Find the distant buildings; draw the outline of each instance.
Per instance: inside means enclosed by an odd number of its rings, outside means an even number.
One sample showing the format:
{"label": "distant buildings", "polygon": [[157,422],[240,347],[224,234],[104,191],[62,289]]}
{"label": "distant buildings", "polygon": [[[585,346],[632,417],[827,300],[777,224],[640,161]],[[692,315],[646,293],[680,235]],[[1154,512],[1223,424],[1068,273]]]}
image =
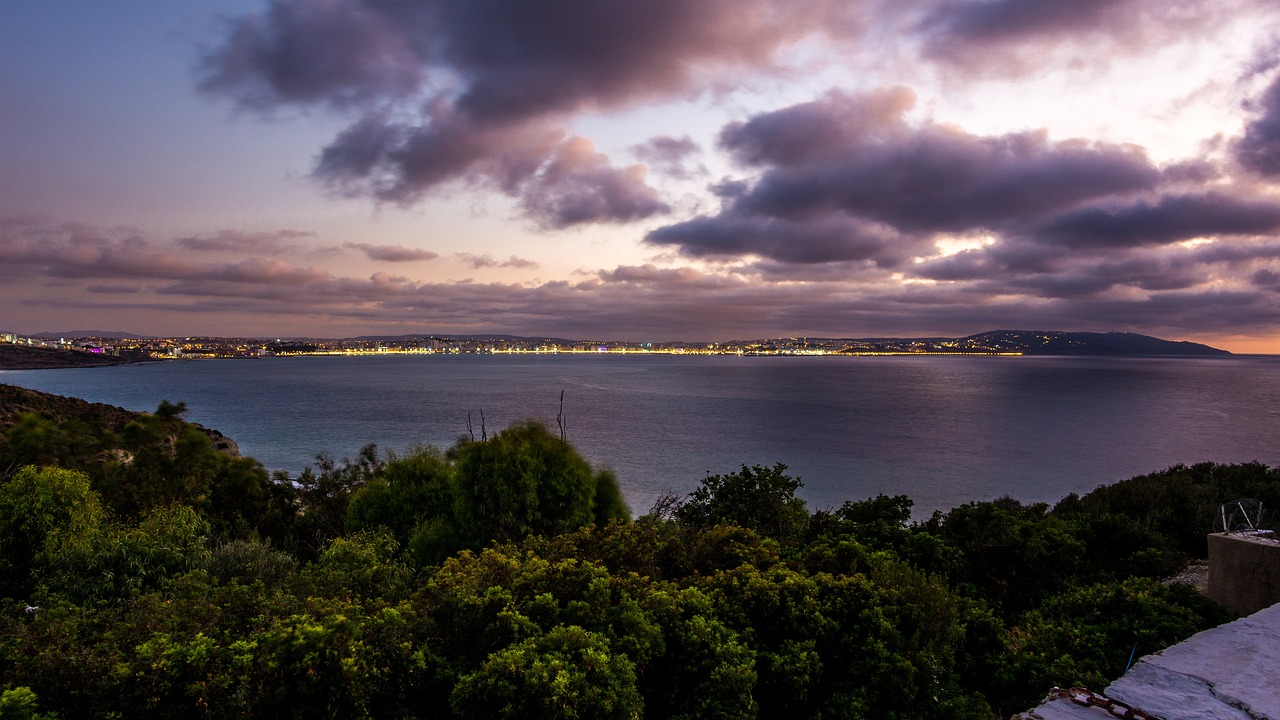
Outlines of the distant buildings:
{"label": "distant buildings", "polygon": [[43,340],[7,333],[0,336],[2,342],[84,350],[97,353],[153,359],[251,359],[308,355],[338,355],[361,356],[404,354],[593,354],[597,355],[646,354],[777,356],[945,354],[1018,354],[1017,342],[981,343],[972,338],[907,339],[777,338],[722,342],[587,341],[545,338],[464,336],[416,336],[362,339],[277,339],[201,337],[170,338],[115,338],[95,337]]}

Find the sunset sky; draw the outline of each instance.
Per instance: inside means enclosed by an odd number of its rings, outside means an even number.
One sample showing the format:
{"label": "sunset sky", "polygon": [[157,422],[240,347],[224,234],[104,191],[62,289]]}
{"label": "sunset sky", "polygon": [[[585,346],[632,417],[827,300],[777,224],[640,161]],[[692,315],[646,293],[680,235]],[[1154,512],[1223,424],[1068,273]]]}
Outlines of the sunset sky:
{"label": "sunset sky", "polygon": [[502,333],[627,340],[724,340],[771,336],[963,335],[992,329],[1121,330],[1203,342],[1242,352],[1280,352],[1280,2],[1257,0],[222,0],[216,2],[46,0],[0,4],[0,331],[26,333],[93,329],[158,335],[321,336]]}

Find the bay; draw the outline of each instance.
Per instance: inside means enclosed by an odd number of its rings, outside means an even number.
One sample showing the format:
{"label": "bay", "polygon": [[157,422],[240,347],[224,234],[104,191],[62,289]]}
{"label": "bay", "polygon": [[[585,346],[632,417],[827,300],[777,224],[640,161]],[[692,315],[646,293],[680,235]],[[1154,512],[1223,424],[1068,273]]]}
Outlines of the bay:
{"label": "bay", "polygon": [[187,402],[188,419],[222,431],[270,469],[297,474],[320,452],[353,457],[367,442],[400,454],[421,443],[447,447],[471,427],[476,437],[528,418],[554,427],[563,389],[567,437],[593,464],[614,469],[635,514],[644,513],[662,493],[688,493],[708,473],[730,472],[744,465],[783,463],[805,482],[801,494],[815,510],[884,493],[912,496],[917,518],[961,503],[1008,495],[1024,501],[1048,501],[1182,462],[1280,462],[1280,360],[1270,355],[1212,358],[977,357],[776,357],[603,355],[398,355],[183,361],[97,368],[0,372],[0,382],[140,410],[152,410],[163,400]]}

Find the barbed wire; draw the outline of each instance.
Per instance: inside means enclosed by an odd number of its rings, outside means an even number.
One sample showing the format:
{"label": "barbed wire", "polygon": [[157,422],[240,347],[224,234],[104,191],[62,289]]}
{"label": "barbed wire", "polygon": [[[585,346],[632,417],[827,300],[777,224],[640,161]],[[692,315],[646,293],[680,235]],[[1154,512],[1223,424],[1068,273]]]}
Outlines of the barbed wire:
{"label": "barbed wire", "polygon": [[1118,700],[1114,700],[1080,687],[1073,687],[1066,689],[1055,687],[1048,693],[1048,698],[1066,699],[1076,704],[1089,707],[1097,707],[1107,711],[1112,716],[1126,720],[1161,720],[1160,718],[1128,705]]}

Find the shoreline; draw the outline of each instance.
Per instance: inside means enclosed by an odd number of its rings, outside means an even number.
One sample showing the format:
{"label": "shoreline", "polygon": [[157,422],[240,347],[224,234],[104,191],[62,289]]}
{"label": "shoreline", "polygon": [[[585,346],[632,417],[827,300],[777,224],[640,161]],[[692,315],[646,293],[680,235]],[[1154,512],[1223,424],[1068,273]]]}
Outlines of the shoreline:
{"label": "shoreline", "polygon": [[34,370],[103,367],[156,361],[148,358],[123,358],[111,355],[102,355],[75,350],[34,347],[7,344],[0,346],[0,371],[9,370]]}

